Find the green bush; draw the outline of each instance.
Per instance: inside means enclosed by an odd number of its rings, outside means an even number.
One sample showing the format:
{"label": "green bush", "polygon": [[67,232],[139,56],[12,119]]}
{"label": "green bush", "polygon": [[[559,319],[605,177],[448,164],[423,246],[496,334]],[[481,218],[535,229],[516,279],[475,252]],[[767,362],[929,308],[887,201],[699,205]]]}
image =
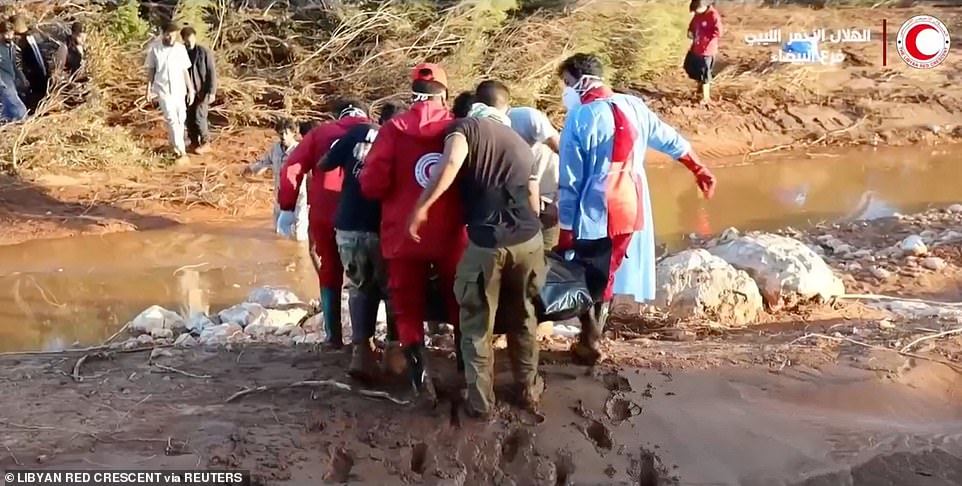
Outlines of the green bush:
{"label": "green bush", "polygon": [[150,33],[150,24],[145,20],[140,17],[139,10],[140,6],[138,0],[126,0],[115,9],[107,13],[104,24],[105,30],[104,34],[108,36],[114,41],[120,44],[125,44],[144,41]]}

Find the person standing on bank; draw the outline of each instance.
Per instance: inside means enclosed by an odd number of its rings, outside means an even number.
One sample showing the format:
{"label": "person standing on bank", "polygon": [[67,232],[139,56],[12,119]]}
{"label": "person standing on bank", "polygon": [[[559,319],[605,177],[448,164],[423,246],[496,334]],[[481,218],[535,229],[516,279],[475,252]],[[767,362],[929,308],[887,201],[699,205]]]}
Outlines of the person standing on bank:
{"label": "person standing on bank", "polygon": [[721,17],[713,5],[714,0],[692,0],[690,4],[690,11],[694,14],[688,28],[688,36],[692,41],[690,48],[684,60],[684,68],[688,76],[698,83],[702,103],[709,104],[714,61],[718,51],[719,39],[721,35]]}
{"label": "person standing on bank", "polygon": [[90,93],[89,78],[86,60],[87,34],[84,22],[76,21],[71,26],[71,35],[67,42],[59,47],[54,58],[52,78],[58,83],[67,83],[65,93],[67,97],[64,103],[68,106],[75,106],[86,101]]}
{"label": "person standing on bank", "polygon": [[193,104],[196,95],[191,77],[191,64],[189,55],[184,45],[175,40],[180,29],[175,22],[167,22],[164,26],[160,41],[151,43],[148,51],[145,64],[147,75],[146,100],[150,102],[156,99],[167,124],[170,144],[177,158],[177,165],[188,162],[184,135],[187,115],[187,106]]}
{"label": "person standing on bank", "polygon": [[607,316],[607,307],[615,292],[631,296],[641,303],[655,298],[655,247],[651,205],[644,163],[646,149],[651,148],[677,159],[694,174],[696,183],[707,199],[713,195],[716,179],[700,161],[690,144],[673,128],[662,121],[637,97],[613,92],[603,81],[603,66],[597,55],[581,53],[570,57],[559,66],[558,73],[565,85],[563,99],[568,112],[561,138],[559,194],[559,216],[561,231],[558,251],[574,250],[576,258],[585,265],[588,289],[596,303],[592,311],[581,317],[581,334],[571,350],[576,361],[593,366],[602,357],[599,345]]}
{"label": "person standing on bank", "polygon": [[18,93],[20,88],[27,82],[17,64],[16,55],[17,49],[15,43],[15,36],[12,22],[0,18],[0,123],[5,123],[23,120],[27,115],[27,110]]}
{"label": "person standing on bank", "polygon": [[29,28],[25,17],[18,14],[11,18],[17,38],[17,46],[19,53],[20,68],[27,81],[21,97],[26,107],[30,113],[34,113],[42,101],[47,96],[50,75],[45,56],[43,52],[44,38],[38,33]]}
{"label": "person standing on bank", "polygon": [[[544,251],[538,214],[540,203],[531,150],[525,141],[509,127],[506,114],[483,103],[474,103],[468,113],[455,112],[456,122],[448,129],[438,167],[418,201],[409,219],[409,236],[420,242],[419,228],[428,220],[430,209],[456,181],[463,205],[469,243],[458,265],[454,291],[460,306],[461,339],[459,344],[464,358],[468,397],[467,414],[486,420],[493,414],[495,402],[494,389],[493,338],[496,314],[511,322],[502,322],[506,329],[512,368],[525,407],[537,408],[544,385],[538,371],[537,318],[533,302],[544,283],[545,273]],[[473,96],[468,92],[458,98]]]}
{"label": "person standing on bank", "polygon": [[194,101],[187,108],[187,134],[196,154],[201,154],[209,152],[209,143],[210,139],[208,119],[209,106],[214,102],[217,88],[217,75],[214,55],[210,49],[197,43],[197,35],[195,29],[189,25],[181,29],[181,37],[186,47],[191,64],[190,75],[195,93]]}
{"label": "person standing on bank", "polygon": [[[387,293],[387,271],[382,254],[379,234],[381,222],[381,205],[379,201],[366,198],[361,192],[358,176],[380,127],[389,120],[400,110],[399,106],[388,103],[381,107],[378,123],[363,123],[355,125],[331,147],[318,163],[318,168],[325,172],[342,168],[344,175],[341,196],[337,206],[334,225],[338,252],[348,281],[349,298],[348,303],[352,334],[352,357],[348,372],[351,377],[363,382],[374,381],[378,372],[376,351],[373,340],[376,327],[379,305],[384,302],[387,316],[388,352],[397,352],[396,346],[397,336],[394,315]],[[384,360],[385,364],[399,361],[388,358]]]}

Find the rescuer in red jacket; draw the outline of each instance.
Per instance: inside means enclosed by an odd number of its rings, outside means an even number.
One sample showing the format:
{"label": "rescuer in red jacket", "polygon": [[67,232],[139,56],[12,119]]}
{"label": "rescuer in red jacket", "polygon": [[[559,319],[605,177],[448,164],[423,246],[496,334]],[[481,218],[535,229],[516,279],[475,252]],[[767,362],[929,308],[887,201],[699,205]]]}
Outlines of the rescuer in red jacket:
{"label": "rescuer in red jacket", "polygon": [[294,210],[300,185],[307,173],[312,173],[311,182],[308,188],[309,220],[309,232],[313,246],[312,250],[321,262],[318,271],[322,314],[327,343],[336,347],[343,346],[341,318],[341,291],[343,284],[343,271],[335,239],[334,220],[343,181],[343,169],[325,172],[316,168],[319,160],[326,154],[335,141],[346,134],[351,127],[363,123],[371,123],[361,103],[353,99],[344,99],[334,103],[332,113],[336,119],[318,125],[309,132],[291,154],[282,168],[278,193],[278,203],[282,213],[278,220],[278,227],[286,225],[286,212]]}
{"label": "rescuer in red jacket", "polygon": [[720,14],[713,5],[714,0],[691,0],[690,9],[693,15],[688,28],[688,36],[692,41],[689,51],[686,55],[683,65],[687,75],[698,84],[703,103],[707,105],[710,101],[710,92],[715,58],[718,54],[719,41],[722,31],[722,26]]}
{"label": "rescuer in red jacket", "polygon": [[[382,202],[381,238],[382,252],[387,262],[390,300],[395,312],[399,339],[408,363],[409,379],[422,404],[430,406],[436,404],[436,393],[429,377],[427,355],[424,349],[424,327],[429,269],[434,265],[438,275],[449,322],[458,329],[458,308],[453,289],[456,268],[466,244],[466,237],[460,199],[456,191],[449,191],[431,208],[428,220],[421,230],[421,242],[415,242],[408,234],[407,219],[436,167],[443,149],[445,131],[454,118],[445,105],[446,93],[446,75],[438,65],[422,64],[413,69],[412,104],[408,111],[394,117],[380,129],[362,168],[359,179],[364,196]],[[459,355],[459,372],[464,369]]]}

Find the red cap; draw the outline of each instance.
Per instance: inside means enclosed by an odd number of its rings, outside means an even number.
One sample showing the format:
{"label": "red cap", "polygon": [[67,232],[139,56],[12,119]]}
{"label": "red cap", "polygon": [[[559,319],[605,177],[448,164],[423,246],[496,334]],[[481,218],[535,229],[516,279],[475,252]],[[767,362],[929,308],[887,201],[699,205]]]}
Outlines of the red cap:
{"label": "red cap", "polygon": [[430,81],[435,81],[447,87],[447,80],[445,71],[439,65],[432,63],[422,63],[415,66],[412,72],[412,80],[415,81],[419,80]]}

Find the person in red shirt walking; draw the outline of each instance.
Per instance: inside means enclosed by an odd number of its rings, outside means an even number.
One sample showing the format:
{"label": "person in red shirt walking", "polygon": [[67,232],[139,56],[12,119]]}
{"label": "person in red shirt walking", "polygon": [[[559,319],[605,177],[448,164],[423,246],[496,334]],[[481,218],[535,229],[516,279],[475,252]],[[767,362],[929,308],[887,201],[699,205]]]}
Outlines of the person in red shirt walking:
{"label": "person in red shirt walking", "polygon": [[690,22],[688,30],[688,37],[693,40],[684,61],[684,68],[688,76],[698,83],[703,103],[708,104],[710,100],[710,94],[713,64],[718,52],[719,39],[721,35],[721,19],[720,15],[713,5],[714,0],[692,0],[690,4],[690,11],[694,14]]}
{"label": "person in red shirt walking", "polygon": [[342,137],[355,125],[372,122],[368,117],[361,103],[353,99],[343,99],[334,103],[332,113],[336,120],[319,124],[306,135],[282,167],[277,198],[281,212],[277,224],[279,229],[289,226],[294,222],[294,212],[301,183],[307,174],[311,172],[311,181],[308,190],[308,229],[313,248],[311,250],[320,261],[318,272],[322,313],[327,343],[337,349],[343,346],[341,315],[341,292],[344,272],[335,239],[334,221],[343,180],[343,168],[326,172],[317,168],[318,162],[328,151],[335,141]]}
{"label": "person in red shirt walking", "polygon": [[[455,326],[456,340],[461,341],[458,320],[459,308],[453,291],[456,268],[468,241],[458,191],[447,191],[430,210],[428,220],[421,229],[419,242],[415,242],[408,234],[407,220],[441,159],[446,131],[453,120],[453,115],[445,105],[447,90],[446,74],[438,65],[422,64],[413,68],[412,105],[408,111],[396,116],[381,127],[361,169],[359,180],[364,197],[382,202],[381,246],[388,270],[388,293],[395,315],[398,336],[407,362],[412,389],[421,405],[432,407],[436,404],[437,396],[429,375],[428,355],[424,348],[424,326],[429,275],[432,265],[437,273],[448,321]],[[458,352],[458,370],[463,372],[464,364]]]}

